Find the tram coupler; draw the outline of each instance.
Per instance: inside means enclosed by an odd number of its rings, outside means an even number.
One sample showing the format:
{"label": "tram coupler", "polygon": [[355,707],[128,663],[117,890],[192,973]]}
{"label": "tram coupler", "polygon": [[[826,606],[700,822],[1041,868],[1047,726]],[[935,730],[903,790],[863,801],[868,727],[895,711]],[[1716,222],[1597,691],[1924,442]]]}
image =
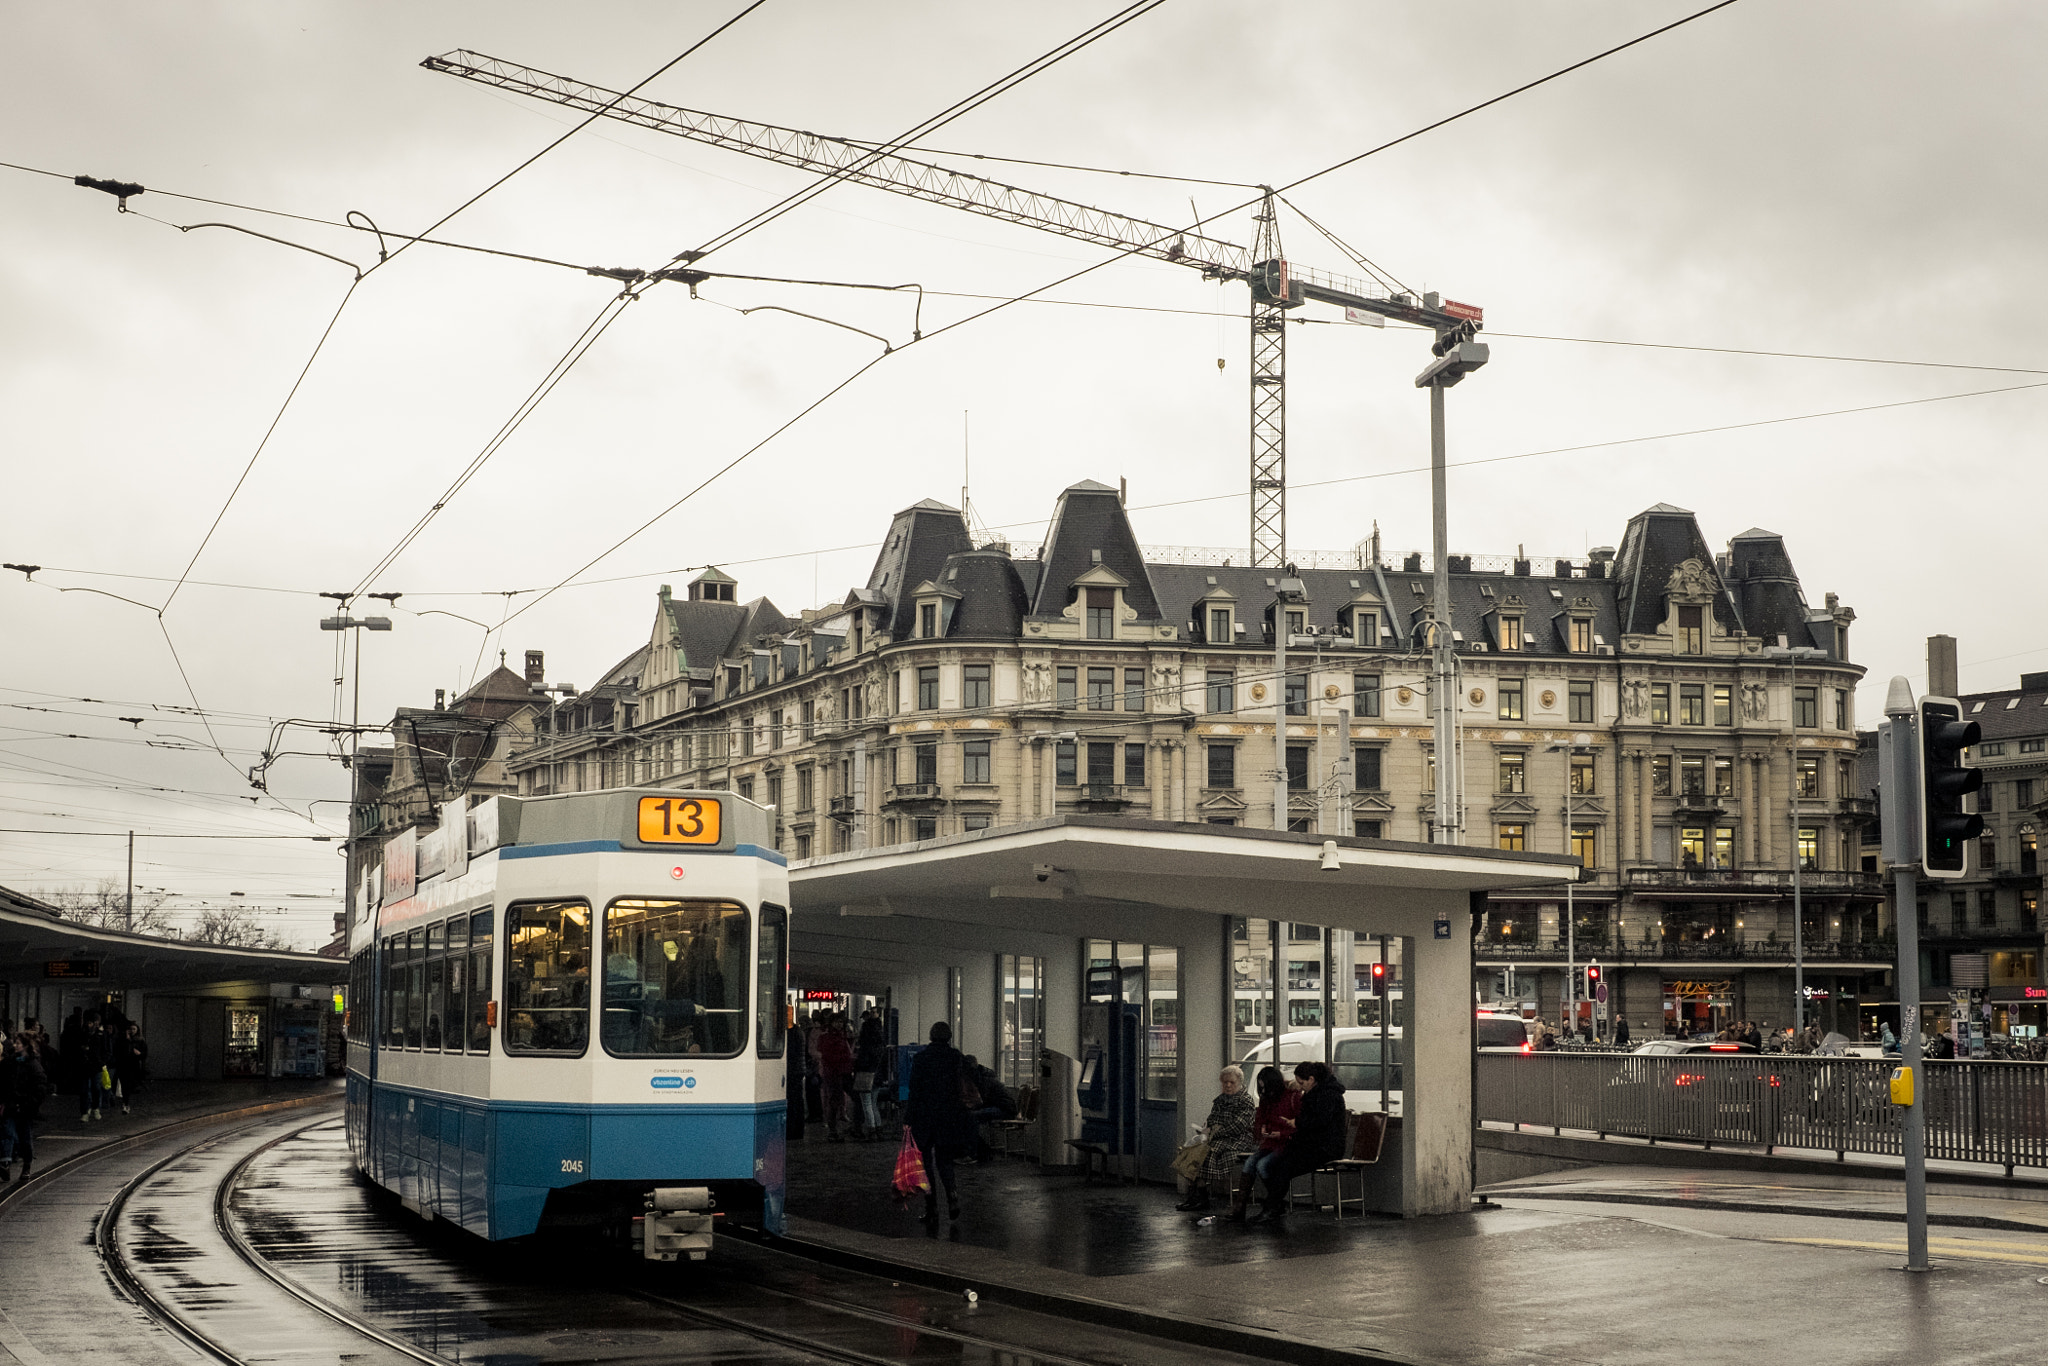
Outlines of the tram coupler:
{"label": "tram coupler", "polygon": [[707,1186],[657,1187],[646,1199],[646,1213],[641,1221],[643,1255],[647,1260],[676,1261],[685,1253],[691,1261],[705,1260],[712,1245],[714,1221],[712,1192]]}

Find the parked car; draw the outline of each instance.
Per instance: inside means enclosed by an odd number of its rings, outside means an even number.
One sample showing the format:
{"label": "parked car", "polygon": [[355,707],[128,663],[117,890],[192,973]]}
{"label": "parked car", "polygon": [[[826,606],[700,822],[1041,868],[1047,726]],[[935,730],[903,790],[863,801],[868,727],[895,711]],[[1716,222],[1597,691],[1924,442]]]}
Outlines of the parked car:
{"label": "parked car", "polygon": [[[1382,1032],[1377,1026],[1353,1026],[1334,1029],[1332,1068],[1346,1088],[1347,1109],[1355,1112],[1380,1111],[1384,1083],[1388,1113],[1399,1115],[1402,1109],[1403,1071],[1403,1031],[1399,1026],[1386,1029],[1385,1066],[1382,1070]],[[1323,1058],[1324,1031],[1314,1029],[1285,1032],[1279,1036],[1279,1064],[1290,1077],[1295,1064]],[[1272,1040],[1256,1045],[1240,1060],[1250,1087],[1259,1068],[1273,1063]]]}

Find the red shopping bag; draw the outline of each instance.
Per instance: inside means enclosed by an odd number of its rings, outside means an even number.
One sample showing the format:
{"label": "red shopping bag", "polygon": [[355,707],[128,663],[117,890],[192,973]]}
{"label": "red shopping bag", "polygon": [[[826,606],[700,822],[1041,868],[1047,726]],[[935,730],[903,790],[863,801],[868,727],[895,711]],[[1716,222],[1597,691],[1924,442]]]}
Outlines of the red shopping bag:
{"label": "red shopping bag", "polygon": [[929,1192],[930,1188],[920,1151],[908,1126],[903,1130],[903,1142],[898,1154],[892,1186],[899,1197],[907,1199],[914,1193]]}

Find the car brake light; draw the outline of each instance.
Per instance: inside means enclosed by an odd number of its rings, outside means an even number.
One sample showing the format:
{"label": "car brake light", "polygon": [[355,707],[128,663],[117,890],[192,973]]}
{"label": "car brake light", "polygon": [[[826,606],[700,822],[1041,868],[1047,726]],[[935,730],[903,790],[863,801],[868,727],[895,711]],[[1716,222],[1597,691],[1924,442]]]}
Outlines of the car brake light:
{"label": "car brake light", "polygon": [[1715,1043],[1709,1045],[1709,1051],[1718,1052],[1735,1052],[1740,1051],[1742,1045],[1731,1043]]}
{"label": "car brake light", "polygon": [[1534,1051],[1531,1043],[1525,1041],[1520,1051],[1524,1053],[1530,1053]]}

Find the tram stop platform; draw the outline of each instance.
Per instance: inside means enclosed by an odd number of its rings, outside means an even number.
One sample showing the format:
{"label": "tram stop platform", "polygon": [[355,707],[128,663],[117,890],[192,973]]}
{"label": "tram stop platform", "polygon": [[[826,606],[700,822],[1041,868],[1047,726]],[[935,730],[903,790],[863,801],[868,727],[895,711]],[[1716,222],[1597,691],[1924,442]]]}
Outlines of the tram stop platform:
{"label": "tram stop platform", "polygon": [[128,1113],[122,1114],[118,1100],[103,1109],[101,1121],[83,1121],[78,1116],[76,1095],[53,1094],[42,1105],[34,1136],[38,1169],[116,1141],[189,1120],[224,1119],[343,1100],[344,1082],[338,1077],[305,1079],[241,1079],[212,1081],[166,1080],[150,1082],[131,1099]]}
{"label": "tram stop platform", "polygon": [[903,1205],[889,1188],[899,1139],[833,1145],[815,1124],[789,1150],[790,1237],[841,1263],[1025,1307],[1289,1362],[1540,1363],[1637,1363],[1679,1358],[1705,1363],[2010,1363],[2033,1349],[2032,1315],[2012,1312],[2048,1297],[2048,1206],[2032,1186],[2005,1193],[1934,1183],[1930,1200],[1934,1273],[1904,1275],[1903,1194],[1895,1179],[1616,1167],[1557,1172],[1486,1188],[1489,1206],[1462,1214],[1410,1219],[1298,1210],[1280,1226],[1197,1225],[1167,1185],[1106,1183],[1009,1155],[960,1169],[962,1219],[925,1224],[921,1197]]}

